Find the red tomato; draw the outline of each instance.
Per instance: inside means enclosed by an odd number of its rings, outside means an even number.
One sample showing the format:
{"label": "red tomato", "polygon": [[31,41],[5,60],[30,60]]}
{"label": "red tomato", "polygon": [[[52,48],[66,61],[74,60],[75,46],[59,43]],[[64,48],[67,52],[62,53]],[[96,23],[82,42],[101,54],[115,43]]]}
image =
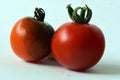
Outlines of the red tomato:
{"label": "red tomato", "polygon": [[33,62],[40,60],[41,60],[47,56],[48,56],[51,51],[51,46],[50,48],[51,42],[51,41],[54,31],[52,27],[50,25],[43,21],[45,15],[44,10],[40,8],[36,8],[35,15],[34,19],[33,17],[26,17],[21,19],[17,22],[16,23],[13,28],[11,32],[10,39],[11,46],[16,55],[23,59],[23,60]]}
{"label": "red tomato", "polygon": [[[87,11],[87,15],[85,19],[81,20],[80,21],[82,15],[80,15],[80,16],[77,13],[75,14],[76,11],[74,11],[70,5],[68,5],[68,9],[70,17],[73,18],[73,17],[76,19],[72,19],[77,22],[69,22],[62,25],[58,28],[54,34],[52,39],[52,43],[51,48],[52,46],[52,51],[53,55],[58,62],[65,67],[72,70],[82,71],[86,70],[91,67],[95,65],[101,58],[103,54],[105,46],[105,41],[104,36],[101,30],[96,26],[88,23],[92,14],[91,8],[90,10],[87,6],[82,8],[81,9],[81,12],[84,9],[88,10]],[[80,8],[77,7],[75,10],[76,10],[80,9]],[[78,16],[76,17],[75,17],[72,15],[78,15]],[[85,12],[81,14],[85,14]],[[80,19],[77,17],[79,16],[80,18]],[[70,11],[71,9],[71,13]]]}

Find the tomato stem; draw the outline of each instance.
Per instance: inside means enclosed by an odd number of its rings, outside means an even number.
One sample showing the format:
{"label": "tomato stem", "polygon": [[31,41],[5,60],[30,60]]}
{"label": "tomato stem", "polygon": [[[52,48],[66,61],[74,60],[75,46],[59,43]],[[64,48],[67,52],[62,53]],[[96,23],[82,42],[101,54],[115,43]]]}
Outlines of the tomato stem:
{"label": "tomato stem", "polygon": [[34,18],[38,21],[44,22],[45,15],[45,11],[41,8],[37,8],[36,6],[34,13]]}
{"label": "tomato stem", "polygon": [[[86,4],[85,7],[76,7],[74,10],[71,6],[71,4],[69,4],[68,6],[67,4],[68,13],[70,17],[74,22],[79,23],[88,23],[90,20],[92,16],[92,11]],[[78,10],[80,10],[80,14],[78,14]]]}

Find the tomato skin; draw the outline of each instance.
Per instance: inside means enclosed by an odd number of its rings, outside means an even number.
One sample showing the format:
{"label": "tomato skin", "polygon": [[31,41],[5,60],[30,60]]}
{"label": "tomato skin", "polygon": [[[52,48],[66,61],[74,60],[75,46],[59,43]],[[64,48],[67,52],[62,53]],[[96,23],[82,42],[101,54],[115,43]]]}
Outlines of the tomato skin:
{"label": "tomato skin", "polygon": [[53,55],[58,62],[65,67],[69,69],[80,71],[82,71],[86,70],[91,67],[95,65],[101,58],[103,54],[105,46],[105,40],[104,36],[102,32],[97,26],[90,24],[80,24],[72,22],[68,22],[60,26],[56,31],[53,36],[52,40],[52,44],[51,46]]}
{"label": "tomato skin", "polygon": [[[10,40],[11,46],[15,54],[21,58],[26,61],[34,62],[40,60],[41,60],[47,56],[51,51],[51,46],[50,48],[52,36],[54,31],[52,27],[48,24],[44,22],[40,22],[31,17],[26,17],[21,19],[13,26],[12,32],[11,30]],[[48,27],[49,29],[46,28]]]}

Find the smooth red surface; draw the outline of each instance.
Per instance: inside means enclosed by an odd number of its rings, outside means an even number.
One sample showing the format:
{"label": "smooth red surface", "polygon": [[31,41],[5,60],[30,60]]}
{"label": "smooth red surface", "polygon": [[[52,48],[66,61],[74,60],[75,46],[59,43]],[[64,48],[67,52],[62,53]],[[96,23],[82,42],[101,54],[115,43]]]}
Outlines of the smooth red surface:
{"label": "smooth red surface", "polygon": [[53,37],[52,42],[52,46],[51,44],[52,50],[53,55],[58,62],[65,67],[69,68],[69,69],[81,71],[85,70],[95,65],[101,58],[103,54],[105,46],[105,41],[104,36],[102,32],[97,26],[90,24],[79,24],[72,22],[68,22],[70,23],[66,23],[60,26],[61,27],[57,30],[56,31]]}
{"label": "smooth red surface", "polygon": [[[23,59],[23,60],[28,61],[32,61],[32,62],[40,60],[44,58],[49,54],[51,50],[50,49],[51,41],[51,37],[52,37],[46,28],[46,25],[43,23],[41,23],[37,21],[31,17],[26,17],[24,18],[19,20],[14,26],[11,32],[10,39],[11,46],[16,55]],[[49,27],[48,25],[47,27]]]}

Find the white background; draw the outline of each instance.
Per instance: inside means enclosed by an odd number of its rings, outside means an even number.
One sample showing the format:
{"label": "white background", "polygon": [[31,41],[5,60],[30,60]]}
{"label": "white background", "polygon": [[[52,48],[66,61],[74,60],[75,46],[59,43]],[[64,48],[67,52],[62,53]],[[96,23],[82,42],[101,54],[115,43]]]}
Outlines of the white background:
{"label": "white background", "polygon": [[[120,80],[120,46],[119,48],[120,42],[120,14],[120,0],[58,0],[18,0],[13,0],[7,1],[9,0],[2,0],[4,1],[0,1],[0,80]],[[52,25],[55,30],[63,23],[71,21],[67,13],[66,6],[66,5],[71,3],[73,7],[80,6],[84,6],[84,4],[87,4],[93,11],[93,15],[91,20],[90,23],[97,25],[103,32],[105,36],[106,42],[106,46],[104,54],[102,58],[99,63],[86,72],[79,72],[71,71],[59,65],[54,61],[50,59],[50,62],[45,61],[47,62],[44,64],[34,64],[25,62],[17,57],[13,52],[11,49],[9,39],[11,30],[16,21],[26,16],[34,16],[33,12],[35,7],[41,7],[45,10],[46,14],[45,21]]]}

